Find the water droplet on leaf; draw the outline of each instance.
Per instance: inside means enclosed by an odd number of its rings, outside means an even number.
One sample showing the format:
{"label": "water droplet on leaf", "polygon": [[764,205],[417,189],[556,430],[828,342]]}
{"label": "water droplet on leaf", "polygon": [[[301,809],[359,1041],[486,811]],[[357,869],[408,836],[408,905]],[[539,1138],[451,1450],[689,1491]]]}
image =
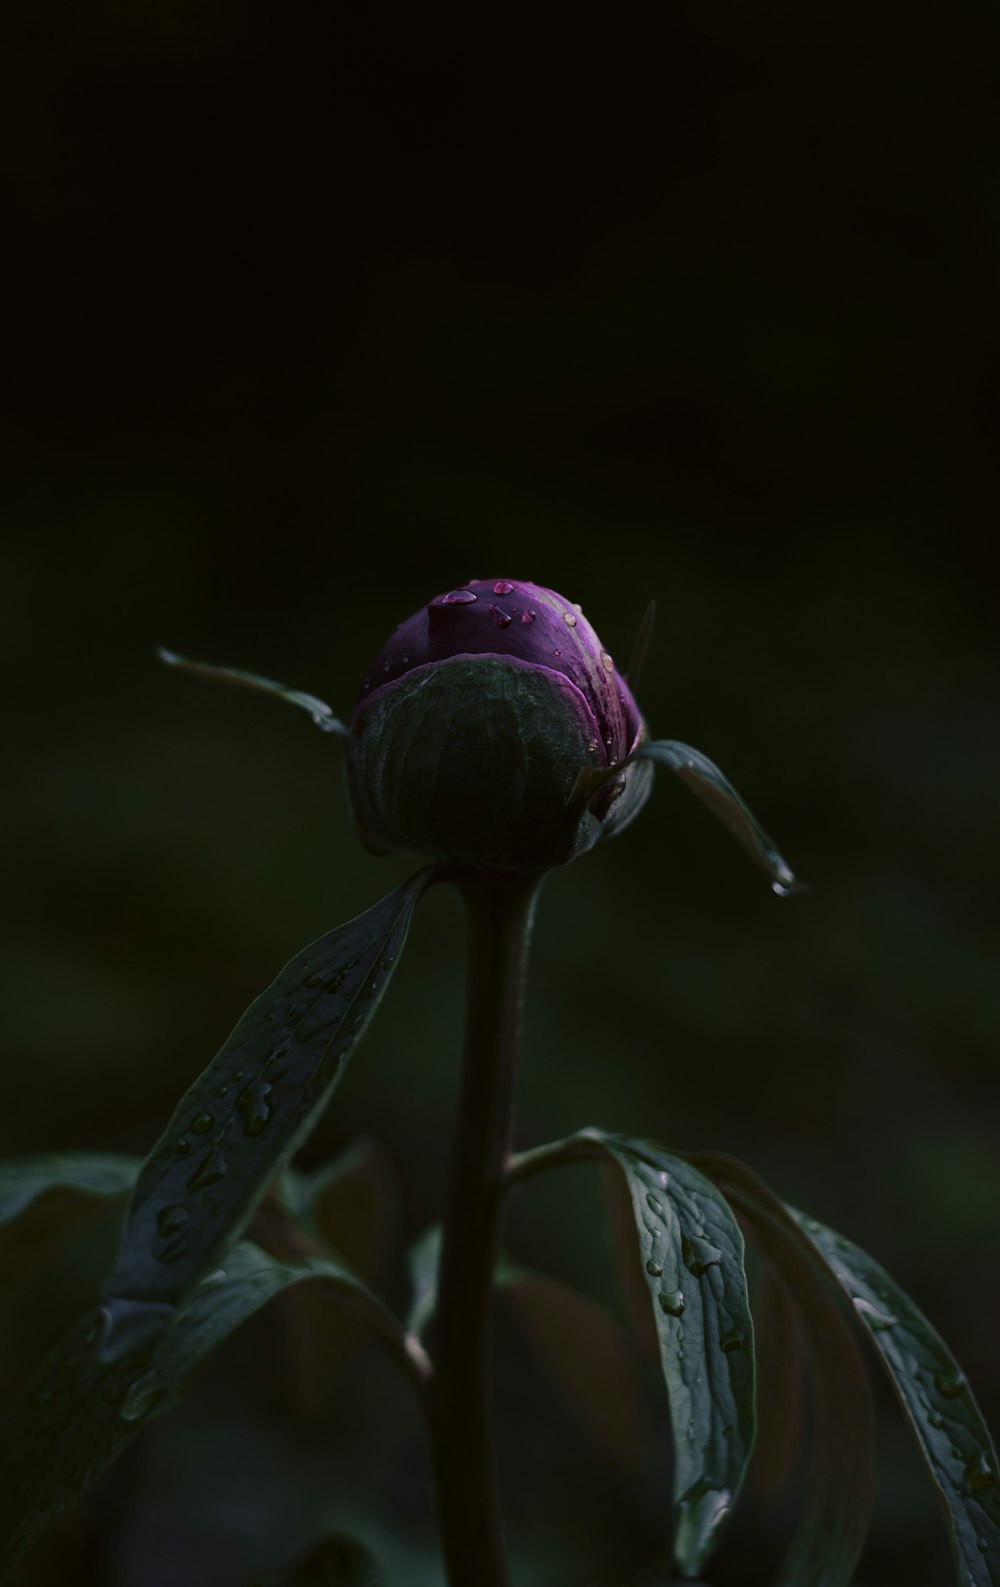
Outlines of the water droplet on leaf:
{"label": "water droplet on leaf", "polygon": [[874,1331],[883,1331],[896,1326],[897,1320],[895,1316],[882,1311],[864,1297],[854,1297],[853,1304],[857,1313],[868,1325]]}
{"label": "water droplet on leaf", "polygon": [[683,1292],[679,1290],[661,1292],[659,1296],[659,1303],[663,1312],[674,1317],[678,1317],[684,1312],[685,1302]]}
{"label": "water droplet on leaf", "polygon": [[662,1203],[651,1193],[647,1193],[645,1198],[647,1205],[652,1212],[659,1214],[662,1210]]}
{"label": "water droplet on leaf", "polygon": [[719,1248],[703,1237],[683,1235],[682,1240],[682,1259],[685,1265],[694,1276],[701,1277],[710,1266],[721,1265],[723,1253]]}
{"label": "water droplet on leaf", "polygon": [[731,1353],[744,1348],[743,1336],[737,1327],[730,1327],[719,1331],[719,1341],[720,1347],[724,1353]]}
{"label": "water droplet on leaf", "polygon": [[185,1224],[189,1221],[189,1212],[182,1204],[175,1204],[161,1209],[157,1216],[157,1224],[160,1235],[165,1236],[175,1233]]}
{"label": "water droplet on leaf", "polygon": [[980,1451],[974,1457],[970,1458],[965,1467],[965,1480],[970,1493],[979,1493],[995,1481],[995,1475],[985,1453]]}
{"label": "water droplet on leaf", "polygon": [[959,1397],[965,1392],[967,1385],[966,1379],[961,1372],[951,1374],[936,1373],[934,1381],[936,1389],[943,1397],[951,1399]]}
{"label": "water droplet on leaf", "polygon": [[212,1115],[204,1111],[194,1119],[190,1127],[193,1132],[199,1134],[207,1133],[213,1126],[215,1121]]}
{"label": "water droplet on leaf", "polygon": [[244,1133],[252,1137],[261,1134],[270,1120],[272,1109],[270,1098],[272,1091],[272,1084],[261,1076],[246,1087],[237,1100],[237,1109],[243,1121]]}
{"label": "water droplet on leaf", "polygon": [[646,1262],[646,1271],[652,1276],[657,1277],[661,1276],[663,1270],[661,1265],[651,1259]]}
{"label": "water droplet on leaf", "polygon": [[158,1370],[153,1369],[131,1383],[119,1408],[119,1417],[128,1422],[134,1422],[143,1418],[166,1391],[166,1385]]}

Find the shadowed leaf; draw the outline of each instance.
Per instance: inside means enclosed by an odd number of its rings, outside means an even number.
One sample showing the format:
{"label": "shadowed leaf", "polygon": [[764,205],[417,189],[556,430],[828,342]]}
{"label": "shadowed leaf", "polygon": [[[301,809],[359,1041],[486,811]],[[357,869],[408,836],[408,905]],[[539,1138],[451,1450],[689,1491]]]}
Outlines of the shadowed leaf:
{"label": "shadowed leaf", "polygon": [[775,1587],[848,1587],[868,1531],[874,1497],[873,1451],[874,1427],[870,1393],[863,1359],[837,1299],[833,1295],[798,1226],[764,1184],[740,1162],[720,1154],[693,1154],[692,1159],[717,1183],[746,1221],[754,1244],[794,1300],[809,1353],[814,1404],[817,1449],[815,1497],[778,1576]]}
{"label": "shadowed leaf", "polygon": [[41,1265],[52,1248],[75,1224],[130,1193],[141,1166],[141,1160],[116,1154],[83,1152],[68,1154],[47,1154],[0,1162],[0,1288],[5,1289]]}
{"label": "shadowed leaf", "polygon": [[127,1348],[138,1331],[145,1334],[162,1328],[172,1306],[214,1265],[241,1229],[268,1182],[296,1148],[328,1100],[352,1050],[372,1018],[402,949],[416,901],[437,873],[432,867],[417,874],[363,915],[325,935],[296,956],[245,1013],[221,1051],[189,1089],[140,1173],[124,1230],[117,1265],[106,1287],[113,1322],[107,1349]]}
{"label": "shadowed leaf", "polygon": [[642,1461],[649,1444],[649,1429],[645,1404],[628,1335],[607,1309],[564,1283],[545,1274],[509,1267],[501,1271],[500,1289],[509,1300],[545,1374],[551,1379],[580,1425],[603,1454],[622,1467],[634,1467]]}
{"label": "shadowed leaf", "polygon": [[0,1470],[0,1578],[4,1580],[36,1538],[104,1472],[148,1420],[170,1409],[181,1397],[200,1363],[251,1315],[284,1290],[306,1280],[323,1282],[339,1292],[355,1295],[377,1328],[396,1336],[397,1326],[382,1304],[350,1272],[332,1260],[316,1259],[293,1263],[279,1262],[246,1241],[229,1252],[225,1268],[205,1278],[173,1315],[171,1323],[157,1338],[125,1353],[109,1356],[104,1347],[110,1322],[106,1307],[82,1319],[49,1355],[21,1400],[6,1418],[0,1445],[7,1453]]}
{"label": "shadowed leaf", "polygon": [[313,695],[289,688],[265,677],[239,669],[213,665],[191,660],[161,647],[156,652],[160,660],[173,667],[192,673],[266,693],[307,711],[314,723],[324,731],[346,736],[347,728],[333,713],[330,706]]}
{"label": "shadowed leaf", "polygon": [[852,1303],[856,1317],[866,1330],[885,1368],[916,1439],[942,1506],[962,1587],[995,1587],[1000,1578],[1000,1470],[990,1436],[967,1382],[950,1351],[917,1307],[877,1262],[849,1240],[795,1211],[791,1213],[825,1266]]}

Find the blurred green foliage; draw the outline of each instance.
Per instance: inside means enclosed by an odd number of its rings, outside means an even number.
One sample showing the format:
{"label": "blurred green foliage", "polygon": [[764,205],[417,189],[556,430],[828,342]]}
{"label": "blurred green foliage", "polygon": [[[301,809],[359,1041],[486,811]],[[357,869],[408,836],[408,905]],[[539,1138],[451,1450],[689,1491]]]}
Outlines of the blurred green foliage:
{"label": "blurred green foliage", "polygon": [[[782,904],[721,830],[670,778],[625,837],[548,881],[539,913],[525,1043],[520,1138],[525,1146],[590,1123],[739,1153],[785,1195],[864,1243],[926,1309],[965,1367],[994,1428],[1000,1423],[1000,1181],[996,1166],[1000,1016],[996,591],[1000,24],[991,6],[688,5],[568,18],[504,8],[288,13],[265,3],[106,0],[84,9],[16,4],[17,34],[1,63],[11,282],[2,416],[6,850],[3,1153],[83,1147],[142,1153],[245,1006],[298,947],[372,903],[414,867],[365,855],[348,821],[337,745],[272,703],[170,674],[153,660],[154,644],[280,677],[346,711],[389,629],[437,590],[484,573],[537,579],[578,600],[621,660],[651,595],[660,618],[640,697],[654,733],[692,742],[720,763],[814,892]],[[27,1566],[23,1580],[153,1587],[241,1582],[329,1531],[354,1531],[379,1552],[394,1586],[437,1587],[426,1449],[401,1385],[371,1356],[323,1421],[301,1418],[280,1302],[207,1372],[199,1398],[156,1427]],[[401,1240],[439,1216],[456,1072],[463,964],[458,905],[436,893],[423,903],[390,1000],[303,1157],[308,1167],[369,1132],[394,1163]],[[582,1442],[523,1342],[501,1323],[504,1472],[518,1587],[593,1587],[636,1571],[664,1529],[664,1449],[629,1481]],[[506,1240],[514,1259],[612,1299],[611,1237],[595,1175],[586,1169],[518,1195]],[[878,1520],[860,1581],[930,1587],[948,1578],[946,1540],[891,1406],[885,1405]],[[4,1307],[0,1385],[9,1386],[93,1290],[111,1239],[97,1224]],[[789,1519],[781,1504],[739,1521],[711,1576],[722,1587],[762,1583]]]}

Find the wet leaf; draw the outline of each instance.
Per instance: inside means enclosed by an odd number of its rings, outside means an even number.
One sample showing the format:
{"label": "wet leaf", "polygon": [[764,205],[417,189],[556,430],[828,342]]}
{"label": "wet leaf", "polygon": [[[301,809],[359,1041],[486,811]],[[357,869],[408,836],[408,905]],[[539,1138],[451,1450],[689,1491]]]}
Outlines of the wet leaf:
{"label": "wet leaf", "polygon": [[38,1199],[50,1192],[64,1190],[86,1197],[117,1197],[131,1191],[140,1167],[140,1159],[115,1154],[81,1152],[61,1154],[47,1154],[0,1162],[0,1224],[5,1224],[19,1217]]}
{"label": "wet leaf", "polygon": [[744,1244],[738,1225],[720,1192],[691,1163],[653,1143],[587,1129],[571,1140],[602,1146],[622,1169],[630,1190],[641,1260],[658,1333],[661,1364],[668,1392],[675,1451],[675,1556],[682,1570],[694,1575],[711,1552],[743,1482],[754,1438],[754,1340],[744,1267]]}
{"label": "wet leaf", "polygon": [[990,1435],[967,1382],[950,1351],[923,1314],[877,1262],[849,1240],[795,1211],[791,1214],[828,1271],[845,1293],[883,1364],[913,1432],[943,1508],[961,1587],[994,1587],[1000,1579],[1000,1471]]}
{"label": "wet leaf", "polygon": [[0,1430],[0,1447],[8,1453],[0,1468],[0,1579],[5,1579],[37,1537],[105,1471],[146,1422],[170,1409],[184,1393],[196,1369],[237,1327],[279,1293],[305,1281],[318,1281],[341,1293],[356,1295],[375,1319],[396,1327],[381,1303],[344,1267],[328,1258],[282,1263],[246,1241],[230,1251],[224,1268],[205,1278],[172,1316],[170,1324],[157,1337],[123,1354],[109,1354],[105,1348],[110,1320],[106,1307],[83,1318],[53,1350]]}
{"label": "wet leaf", "polygon": [[217,1056],[189,1089],[140,1173],[124,1230],[117,1265],[106,1287],[113,1319],[107,1350],[127,1349],[137,1330],[145,1334],[162,1328],[171,1308],[219,1260],[245,1223],[265,1187],[301,1141],[332,1092],[353,1049],[372,1018],[401,952],[416,902],[437,873],[431,867],[417,874],[364,914],[325,935],[291,960],[276,980],[248,1009]]}
{"label": "wet leaf", "polygon": [[716,765],[698,750],[678,741],[653,741],[639,746],[632,759],[649,760],[667,767],[675,773],[727,828],[758,865],[771,879],[773,890],[781,896],[807,890],[806,885],[798,882],[789,866],[735,789]]}
{"label": "wet leaf", "polygon": [[817,1449],[814,1498],[779,1574],[775,1587],[848,1587],[869,1528],[875,1490],[873,1469],[874,1427],[870,1392],[863,1359],[848,1323],[798,1225],[768,1189],[744,1164],[720,1154],[694,1154],[691,1159],[708,1174],[742,1215],[752,1241],[796,1306],[810,1361]]}

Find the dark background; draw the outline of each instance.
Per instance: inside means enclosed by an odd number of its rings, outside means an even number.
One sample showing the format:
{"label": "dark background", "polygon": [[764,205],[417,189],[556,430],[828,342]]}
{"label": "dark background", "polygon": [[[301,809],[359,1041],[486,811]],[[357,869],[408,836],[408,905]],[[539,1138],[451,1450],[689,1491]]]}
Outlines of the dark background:
{"label": "dark background", "polygon": [[[199,0],[102,0],[85,7],[21,0],[0,57],[7,228],[3,367],[6,925],[2,1149],[7,1154],[77,1146],[143,1153],[245,1005],[299,946],[386,892],[415,862],[365,856],[349,822],[337,747],[292,710],[159,668],[155,643],[276,676],[349,710],[368,662],[393,626],[435,592],[476,575],[533,578],[579,601],[621,661],[650,596],[660,619],[640,698],[654,733],[694,742],[730,775],[814,891],[780,903],[727,836],[667,775],[631,832],[548,882],[540,910],[526,1034],[520,1138],[530,1144],[590,1123],[738,1153],[790,1198],[869,1246],[929,1312],[967,1369],[991,1424],[1000,1424],[997,907],[998,663],[995,636],[1000,206],[1000,23],[992,6],[695,3],[576,12],[491,6],[296,8]],[[91,1580],[114,1587],[239,1582],[334,1525],[366,1537],[389,1563],[391,1587],[438,1587],[424,1445],[392,1372],[372,1356],[322,1415],[298,1414],[279,1306],[219,1355],[189,1404],[151,1430],[24,1570],[25,1583]],[[668,1527],[662,1455],[625,1474],[584,1438],[516,1334],[504,1324],[505,1490],[518,1587],[577,1587],[633,1574]],[[456,1075],[463,949],[457,906],[437,892],[424,902],[392,996],[303,1160],[313,1164],[369,1131],[392,1158],[400,1242],[439,1215]],[[943,1527],[893,1405],[881,1399],[879,1515],[858,1581],[932,1587],[951,1579]],[[617,1305],[597,1177],[579,1170],[519,1198],[508,1233],[513,1254]],[[4,1316],[6,1386],[97,1282],[98,1234],[13,1294]],[[765,1581],[792,1515],[752,1504],[710,1576],[721,1587]]]}

